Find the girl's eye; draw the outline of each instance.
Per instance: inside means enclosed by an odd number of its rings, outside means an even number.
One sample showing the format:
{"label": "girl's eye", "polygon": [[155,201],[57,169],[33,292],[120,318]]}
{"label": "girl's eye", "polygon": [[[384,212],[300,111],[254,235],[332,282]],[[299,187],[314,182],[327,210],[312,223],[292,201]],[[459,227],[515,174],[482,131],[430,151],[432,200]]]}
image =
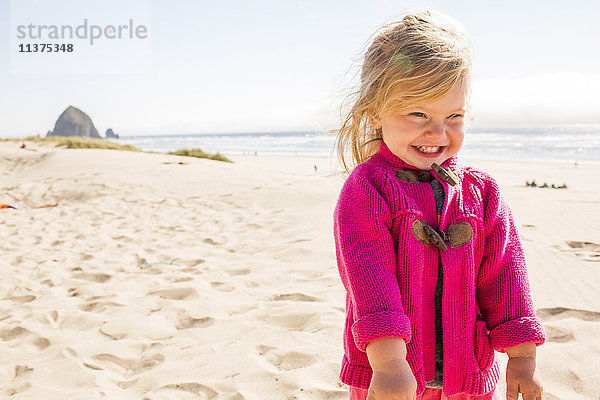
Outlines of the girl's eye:
{"label": "girl's eye", "polygon": [[462,114],[454,114],[448,117],[450,119],[457,119],[462,118],[465,116]]}
{"label": "girl's eye", "polygon": [[424,113],[420,112],[413,112],[408,115],[415,116],[421,118],[425,118],[427,117]]}

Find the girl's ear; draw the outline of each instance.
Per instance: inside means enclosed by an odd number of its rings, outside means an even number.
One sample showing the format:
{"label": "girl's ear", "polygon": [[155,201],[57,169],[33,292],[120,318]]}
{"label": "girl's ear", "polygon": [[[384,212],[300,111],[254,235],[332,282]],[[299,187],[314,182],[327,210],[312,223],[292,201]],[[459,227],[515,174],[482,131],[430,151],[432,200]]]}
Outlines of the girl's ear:
{"label": "girl's ear", "polygon": [[381,121],[379,117],[377,116],[369,116],[369,121],[372,127],[372,128],[377,129],[381,128]]}

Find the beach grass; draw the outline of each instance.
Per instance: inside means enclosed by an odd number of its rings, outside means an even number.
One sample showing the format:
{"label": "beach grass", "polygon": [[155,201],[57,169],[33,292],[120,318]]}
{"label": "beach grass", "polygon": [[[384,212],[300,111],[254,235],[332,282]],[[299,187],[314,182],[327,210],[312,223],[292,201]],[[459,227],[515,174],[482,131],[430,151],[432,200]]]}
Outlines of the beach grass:
{"label": "beach grass", "polygon": [[56,147],[65,147],[71,149],[108,149],[113,150],[134,151],[139,152],[143,150],[131,145],[124,145],[116,143],[103,139],[84,137],[69,137],[55,136],[43,138],[32,136],[21,140],[24,141],[30,141],[38,143],[54,143]]}
{"label": "beach grass", "polygon": [[[0,139],[1,141],[29,142],[55,144],[55,147],[65,147],[69,149],[104,149],[128,151],[142,152],[142,150],[134,146],[126,144],[126,145],[119,144],[108,140],[88,137],[69,137],[55,136],[42,138],[37,136],[32,136],[22,139]],[[192,149],[183,149],[176,151],[167,153],[167,154],[174,155],[209,159],[217,161],[221,161],[233,163],[230,159],[219,153],[213,154],[205,152],[197,148]],[[149,151],[147,153],[155,153]]]}
{"label": "beach grass", "polygon": [[178,150],[179,151],[170,152],[167,154],[174,155],[201,158],[205,158],[213,160],[228,162],[232,163],[232,161],[225,156],[219,153],[213,154],[207,153],[197,148],[195,148],[190,150],[186,149]]}

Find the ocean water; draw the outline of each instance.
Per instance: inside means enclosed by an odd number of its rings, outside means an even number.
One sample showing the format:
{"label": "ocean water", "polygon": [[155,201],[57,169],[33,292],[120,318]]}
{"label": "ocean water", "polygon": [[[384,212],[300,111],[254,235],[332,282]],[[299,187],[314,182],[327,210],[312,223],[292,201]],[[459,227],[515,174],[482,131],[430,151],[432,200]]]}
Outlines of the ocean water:
{"label": "ocean water", "polygon": [[[460,153],[462,157],[485,159],[518,159],[580,161],[600,161],[600,125],[573,125],[569,126],[557,126],[492,129],[467,129],[464,144]],[[312,156],[329,156],[334,154],[334,135],[314,132],[278,132],[276,133],[247,133],[136,136],[123,137],[115,141],[122,144],[130,144],[146,151],[167,152],[187,148],[200,148],[206,152],[230,155],[253,155]]]}

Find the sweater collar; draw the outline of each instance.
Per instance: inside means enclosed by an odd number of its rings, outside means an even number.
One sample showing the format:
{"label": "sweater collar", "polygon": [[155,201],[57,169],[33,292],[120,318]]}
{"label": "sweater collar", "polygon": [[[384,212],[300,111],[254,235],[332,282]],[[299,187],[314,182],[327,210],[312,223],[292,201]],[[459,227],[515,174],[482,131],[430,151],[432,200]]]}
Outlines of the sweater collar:
{"label": "sweater collar", "polygon": [[[394,154],[383,141],[380,142],[380,146],[378,154],[384,161],[395,169],[411,169],[419,171],[420,169],[409,164],[405,162]],[[457,162],[457,156],[455,155],[442,162],[441,166],[445,168],[449,168],[455,171]]]}

